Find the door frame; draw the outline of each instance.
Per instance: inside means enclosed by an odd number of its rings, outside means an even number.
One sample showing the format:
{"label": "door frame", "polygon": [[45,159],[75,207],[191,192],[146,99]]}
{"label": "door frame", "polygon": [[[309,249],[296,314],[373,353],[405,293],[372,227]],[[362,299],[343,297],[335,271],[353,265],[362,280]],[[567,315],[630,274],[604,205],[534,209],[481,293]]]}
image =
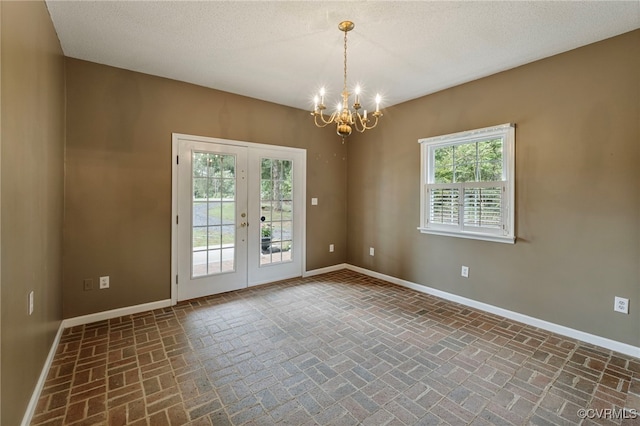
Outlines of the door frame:
{"label": "door frame", "polygon": [[[276,151],[296,152],[301,153],[303,173],[301,179],[300,197],[302,198],[300,217],[301,223],[300,241],[301,249],[301,265],[300,276],[303,276],[306,269],[306,155],[306,149],[233,140],[184,134],[180,133],[172,133],[171,174],[172,183],[171,194],[172,202],[171,215],[171,274],[170,278],[171,288],[171,305],[177,305],[178,252],[178,226],[177,222],[178,210],[178,145],[180,140],[188,140],[207,143],[226,145],[249,148],[266,149]],[[253,284],[247,286],[260,285],[259,284]]]}

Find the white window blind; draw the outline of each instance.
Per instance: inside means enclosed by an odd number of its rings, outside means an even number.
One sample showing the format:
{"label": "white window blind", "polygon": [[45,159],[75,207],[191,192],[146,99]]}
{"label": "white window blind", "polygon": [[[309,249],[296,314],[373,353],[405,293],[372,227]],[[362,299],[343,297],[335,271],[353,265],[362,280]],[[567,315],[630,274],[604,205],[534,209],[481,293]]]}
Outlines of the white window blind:
{"label": "white window blind", "polygon": [[497,234],[503,230],[503,193],[505,188],[503,182],[488,182],[483,185],[478,182],[464,189],[464,211],[463,226],[469,228],[486,232],[490,232],[495,231]]}
{"label": "white window blind", "polygon": [[429,201],[429,221],[434,224],[445,225],[453,225],[458,226],[460,222],[459,214],[460,212],[459,206],[460,202],[460,187],[453,188],[448,185],[437,184],[435,185],[427,185]]}

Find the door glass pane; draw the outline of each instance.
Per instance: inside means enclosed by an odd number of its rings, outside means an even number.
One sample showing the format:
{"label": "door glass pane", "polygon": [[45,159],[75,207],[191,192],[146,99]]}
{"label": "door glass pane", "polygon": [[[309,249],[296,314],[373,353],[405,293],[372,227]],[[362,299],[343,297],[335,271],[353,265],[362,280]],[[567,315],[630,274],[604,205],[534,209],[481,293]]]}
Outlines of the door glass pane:
{"label": "door glass pane", "polygon": [[235,210],[236,210],[234,201],[226,201],[221,204],[221,209],[219,219],[221,224],[229,225],[233,225],[235,222]]}
{"label": "door glass pane", "polygon": [[207,254],[208,254],[208,275],[216,274],[221,272],[221,250],[209,250]]}
{"label": "door glass pane", "polygon": [[192,165],[192,277],[198,277],[228,272],[235,270],[235,195],[236,191],[235,164],[236,159],[234,155],[199,152],[193,152]]}
{"label": "door glass pane", "polygon": [[261,163],[261,213],[260,236],[261,240],[260,249],[260,266],[292,261],[292,249],[293,211],[292,192],[293,179],[292,161],[272,158],[262,158]]}

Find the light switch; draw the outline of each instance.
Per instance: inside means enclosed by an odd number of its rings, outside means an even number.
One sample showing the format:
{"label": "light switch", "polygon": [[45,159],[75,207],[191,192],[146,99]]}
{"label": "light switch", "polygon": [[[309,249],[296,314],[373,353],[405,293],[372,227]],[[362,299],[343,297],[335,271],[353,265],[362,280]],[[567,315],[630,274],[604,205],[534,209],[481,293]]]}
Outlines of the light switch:
{"label": "light switch", "polygon": [[318,198],[311,198],[311,205],[318,205]]}

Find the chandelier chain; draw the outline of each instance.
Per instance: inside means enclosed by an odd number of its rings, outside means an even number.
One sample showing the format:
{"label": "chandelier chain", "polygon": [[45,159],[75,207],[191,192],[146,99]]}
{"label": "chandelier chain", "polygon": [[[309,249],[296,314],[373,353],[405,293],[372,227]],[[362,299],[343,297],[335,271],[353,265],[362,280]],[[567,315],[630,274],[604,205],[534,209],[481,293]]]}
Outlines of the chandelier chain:
{"label": "chandelier chain", "polygon": [[347,89],[347,32],[345,29],[344,36],[344,78],[343,89],[346,93]]}

